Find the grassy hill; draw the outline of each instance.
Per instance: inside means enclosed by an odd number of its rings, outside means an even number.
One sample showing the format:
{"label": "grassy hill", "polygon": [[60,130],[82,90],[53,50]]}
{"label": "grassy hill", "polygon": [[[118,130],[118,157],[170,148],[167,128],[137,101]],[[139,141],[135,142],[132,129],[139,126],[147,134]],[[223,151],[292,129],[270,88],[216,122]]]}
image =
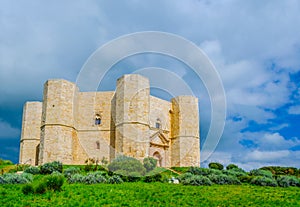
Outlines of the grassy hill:
{"label": "grassy hill", "polygon": [[202,186],[189,186],[161,183],[146,183],[139,182],[135,183],[107,184],[83,185],[85,184],[64,184],[61,192],[54,192],[50,191],[44,194],[36,194],[24,195],[21,190],[22,185],[0,185],[0,205],[3,206],[300,206],[299,193],[299,188],[295,187],[283,188],[266,187],[246,185],[224,185]]}

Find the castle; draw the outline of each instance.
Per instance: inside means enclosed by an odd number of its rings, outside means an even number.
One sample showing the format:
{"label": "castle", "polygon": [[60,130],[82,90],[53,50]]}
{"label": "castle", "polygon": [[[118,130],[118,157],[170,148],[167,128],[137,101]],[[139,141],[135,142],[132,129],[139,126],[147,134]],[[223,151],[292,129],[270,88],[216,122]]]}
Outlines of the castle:
{"label": "castle", "polygon": [[64,80],[48,80],[44,85],[43,102],[26,102],[23,111],[22,130],[20,144],[19,162],[34,165],[40,165],[48,162],[59,161],[65,164],[84,164],[87,159],[91,158],[100,160],[104,158],[110,161],[121,154],[141,160],[146,157],[153,157],[158,160],[158,165],[163,167],[180,166],[200,166],[200,148],[198,98],[191,96],[180,96],[173,98],[170,102],[150,95],[150,85],[148,79],[139,74],[125,75],[118,79],[115,91],[81,92],[74,83]]}

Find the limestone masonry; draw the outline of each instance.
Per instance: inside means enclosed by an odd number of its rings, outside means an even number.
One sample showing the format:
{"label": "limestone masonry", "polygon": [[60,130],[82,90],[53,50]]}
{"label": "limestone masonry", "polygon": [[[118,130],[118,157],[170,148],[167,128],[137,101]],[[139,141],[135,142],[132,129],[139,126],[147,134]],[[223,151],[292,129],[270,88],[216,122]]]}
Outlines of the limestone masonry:
{"label": "limestone masonry", "polygon": [[24,105],[21,137],[19,162],[34,165],[40,165],[48,162],[59,161],[65,164],[84,164],[89,157],[98,160],[106,159],[110,161],[120,154],[134,157],[140,160],[146,157],[153,157],[158,160],[158,165],[163,167],[178,166],[200,166],[199,114],[198,109],[198,98],[191,96],[179,96],[174,98],[169,102],[150,95],[150,85],[148,79],[138,74],[125,75],[117,80],[116,91],[98,92],[80,92],[74,83],[64,80],[48,80],[44,86],[44,95],[43,102],[28,102]]}

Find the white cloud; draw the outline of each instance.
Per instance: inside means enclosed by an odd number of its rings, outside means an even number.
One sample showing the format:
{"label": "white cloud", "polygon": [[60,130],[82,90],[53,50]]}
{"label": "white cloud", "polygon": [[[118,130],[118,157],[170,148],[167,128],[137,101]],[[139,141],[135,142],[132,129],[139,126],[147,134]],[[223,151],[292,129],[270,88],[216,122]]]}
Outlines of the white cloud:
{"label": "white cloud", "polygon": [[[278,0],[265,2],[232,0],[228,1],[199,1],[191,0],[183,2],[179,1],[145,2],[141,3],[137,1],[123,2],[90,2],[80,1],[70,4],[58,1],[53,1],[46,3],[40,3],[31,1],[24,3],[3,2],[0,9],[0,106],[20,106],[26,100],[40,100],[42,95],[42,85],[48,78],[64,78],[74,81],[78,71],[91,53],[107,41],[127,33],[149,30],[164,31],[181,35],[199,45],[208,55],[216,66],[224,83],[227,97],[228,111],[228,117],[240,117],[242,121],[227,120],[224,135],[217,150],[219,159],[226,157],[226,162],[231,160],[248,167],[254,167],[276,158],[276,153],[285,153],[288,148],[297,145],[299,141],[295,139],[288,140],[278,133],[262,132],[240,132],[252,121],[259,123],[267,123],[276,117],[274,110],[288,103],[294,104],[290,98],[291,92],[289,75],[300,70],[299,50],[300,46],[300,1],[282,1]],[[0,120],[1,137],[10,136],[18,136],[19,131],[11,126],[7,121]],[[256,151],[248,152],[238,143],[242,139],[250,139],[258,145]],[[292,159],[286,163],[291,163],[295,152],[289,151],[287,157],[278,158],[278,163],[283,163],[288,158]],[[207,113],[207,101],[208,97],[203,95],[200,105],[201,110]],[[288,111],[291,114],[300,114],[300,107],[293,104]],[[248,157],[248,163],[243,162],[243,156],[238,156],[239,152]],[[143,61],[153,61],[147,57],[133,64],[139,64]],[[181,69],[180,75],[184,75],[186,71]],[[280,130],[279,126],[268,130]],[[261,161],[260,156],[269,157]],[[206,113],[201,119],[209,117]],[[171,67],[177,67],[170,61]],[[210,123],[207,119],[202,123]],[[292,162],[298,166],[300,162]],[[283,127],[290,126],[287,122]],[[270,67],[274,62],[275,68]],[[114,85],[116,81],[110,81]]]}
{"label": "white cloud", "polygon": [[287,149],[300,145],[300,140],[296,138],[288,139],[286,139],[278,133],[274,133],[272,134],[266,133],[262,138],[258,139],[259,148],[262,149],[277,150],[284,149],[282,150]]}
{"label": "white cloud", "polygon": [[296,106],[291,106],[288,110],[288,112],[289,114],[298,115],[300,114],[300,105],[294,105]]}

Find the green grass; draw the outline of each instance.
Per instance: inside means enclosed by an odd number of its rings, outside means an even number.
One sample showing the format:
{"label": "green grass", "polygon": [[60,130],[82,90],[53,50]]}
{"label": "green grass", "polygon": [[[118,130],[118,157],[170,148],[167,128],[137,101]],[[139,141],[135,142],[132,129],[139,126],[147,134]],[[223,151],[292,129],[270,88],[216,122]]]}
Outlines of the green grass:
{"label": "green grass", "polygon": [[88,185],[78,184],[74,184],[70,185],[65,183],[61,192],[48,192],[42,195],[23,195],[21,191],[23,185],[0,185],[0,206],[300,206],[299,192],[299,188],[293,187],[286,188],[272,187],[263,187],[247,185],[242,185],[238,186],[232,185],[194,186],[187,186],[171,184],[157,183],[150,183],[150,184],[138,182],[139,183],[125,183],[117,185],[105,184]]}

